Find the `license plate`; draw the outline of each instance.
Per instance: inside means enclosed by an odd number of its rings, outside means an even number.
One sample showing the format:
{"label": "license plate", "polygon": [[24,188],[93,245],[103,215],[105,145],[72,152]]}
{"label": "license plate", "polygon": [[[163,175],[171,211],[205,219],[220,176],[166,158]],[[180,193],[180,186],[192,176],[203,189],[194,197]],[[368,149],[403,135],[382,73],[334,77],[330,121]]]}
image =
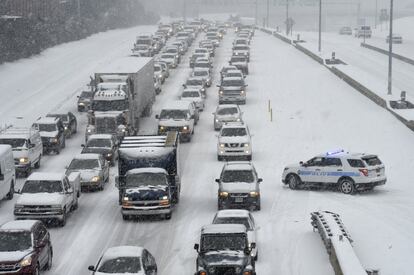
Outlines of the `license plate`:
{"label": "license plate", "polygon": [[243,202],[243,198],[240,197],[236,197],[235,200],[236,203],[242,203]]}

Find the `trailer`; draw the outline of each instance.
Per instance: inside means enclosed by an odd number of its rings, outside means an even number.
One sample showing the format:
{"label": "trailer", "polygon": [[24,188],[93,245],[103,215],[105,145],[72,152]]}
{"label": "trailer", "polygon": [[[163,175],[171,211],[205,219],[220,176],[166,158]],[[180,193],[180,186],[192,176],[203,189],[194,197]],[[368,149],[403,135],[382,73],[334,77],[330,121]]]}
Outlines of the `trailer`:
{"label": "trailer", "polygon": [[155,92],[153,80],[154,68],[154,63],[152,58],[144,58],[124,57],[116,60],[100,68],[95,74],[92,82],[94,87],[95,92],[89,116],[89,125],[94,125],[95,121],[94,117],[96,113],[115,112],[121,112],[125,119],[125,126],[128,133],[133,135],[137,133],[139,129],[139,119],[144,116],[149,116],[152,110],[152,106],[155,100]]}

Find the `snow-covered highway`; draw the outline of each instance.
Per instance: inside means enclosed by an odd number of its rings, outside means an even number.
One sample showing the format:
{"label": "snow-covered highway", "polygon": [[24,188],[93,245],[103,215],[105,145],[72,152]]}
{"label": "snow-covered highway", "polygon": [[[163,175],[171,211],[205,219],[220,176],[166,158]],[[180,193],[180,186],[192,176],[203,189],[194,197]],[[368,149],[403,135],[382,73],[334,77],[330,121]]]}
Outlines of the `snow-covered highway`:
{"label": "snow-covered highway", "polygon": [[[262,210],[253,214],[260,228],[258,246],[260,256],[256,266],[258,275],[329,275],[334,274],[324,247],[318,234],[314,233],[310,224],[310,212],[320,210],[328,210],[339,213],[352,235],[356,252],[365,267],[381,269],[382,275],[411,275],[411,257],[414,253],[414,190],[410,179],[414,154],[412,143],[413,133],[388,113],[355,91],[324,68],[293,48],[257,30],[252,42],[250,73],[247,77],[247,104],[241,107],[246,121],[253,135],[253,162],[264,181],[261,186]],[[203,112],[191,143],[183,145],[183,171],[181,200],[170,221],[147,219],[136,221],[123,221],[118,203],[118,192],[114,185],[115,168],[111,168],[111,180],[103,192],[82,193],[78,210],[71,214],[64,228],[50,228],[54,250],[54,261],[52,269],[44,274],[67,275],[89,274],[87,267],[94,264],[105,248],[128,244],[144,246],[157,258],[159,274],[194,274],[196,254],[193,248],[202,225],[211,223],[217,208],[217,185],[214,181],[219,175],[223,163],[218,163],[216,155],[216,133],[213,129],[213,113],[217,105],[217,88],[219,71],[231,56],[231,44],[234,38],[233,31],[228,32],[217,51],[214,63],[214,83],[207,93],[206,108]],[[75,154],[79,153],[84,139],[86,116],[76,112],[76,91],[84,85],[97,67],[128,54],[136,35],[141,32],[153,32],[157,27],[149,26],[102,33],[80,41],[59,46],[46,51],[40,56],[0,66],[0,120],[2,124],[16,116],[23,116],[27,122],[52,110],[71,111],[77,114],[80,130],[59,155],[48,156],[43,159],[41,171],[63,171]],[[329,191],[293,191],[282,185],[281,176],[285,165],[308,159],[319,153],[337,148],[378,154],[385,164],[388,181],[386,185],[371,192],[351,196]],[[157,98],[152,118],[144,119],[142,133],[152,133],[156,128],[155,115],[166,102],[177,98],[184,82],[191,71],[187,64],[191,50],[163,86],[163,91]],[[13,219],[14,201],[0,201],[0,224]],[[271,122],[267,108],[269,99],[273,110],[273,122]]]}

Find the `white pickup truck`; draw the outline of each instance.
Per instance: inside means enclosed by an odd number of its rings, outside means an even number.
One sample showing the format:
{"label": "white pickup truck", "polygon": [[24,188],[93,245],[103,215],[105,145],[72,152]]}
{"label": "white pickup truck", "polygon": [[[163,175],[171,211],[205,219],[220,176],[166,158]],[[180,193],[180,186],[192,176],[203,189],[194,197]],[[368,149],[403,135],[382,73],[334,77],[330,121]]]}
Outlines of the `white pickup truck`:
{"label": "white pickup truck", "polygon": [[20,195],[17,200],[14,209],[14,214],[16,219],[28,219],[51,220],[59,220],[60,227],[66,225],[66,220],[68,213],[77,209],[78,207],[78,199],[81,193],[80,190],[80,172],[74,172],[67,176],[63,173],[40,173],[36,172],[29,176],[25,182],[22,189],[17,192]]}

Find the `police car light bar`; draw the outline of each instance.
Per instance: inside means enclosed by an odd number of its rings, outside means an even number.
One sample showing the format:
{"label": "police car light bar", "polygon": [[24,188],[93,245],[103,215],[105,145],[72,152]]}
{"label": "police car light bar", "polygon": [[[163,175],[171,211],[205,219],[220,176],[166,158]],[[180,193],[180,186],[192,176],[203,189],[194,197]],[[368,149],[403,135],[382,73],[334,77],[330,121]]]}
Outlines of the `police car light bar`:
{"label": "police car light bar", "polygon": [[341,153],[345,152],[344,151],[343,149],[339,149],[335,151],[330,151],[325,154],[328,156],[333,155]]}

